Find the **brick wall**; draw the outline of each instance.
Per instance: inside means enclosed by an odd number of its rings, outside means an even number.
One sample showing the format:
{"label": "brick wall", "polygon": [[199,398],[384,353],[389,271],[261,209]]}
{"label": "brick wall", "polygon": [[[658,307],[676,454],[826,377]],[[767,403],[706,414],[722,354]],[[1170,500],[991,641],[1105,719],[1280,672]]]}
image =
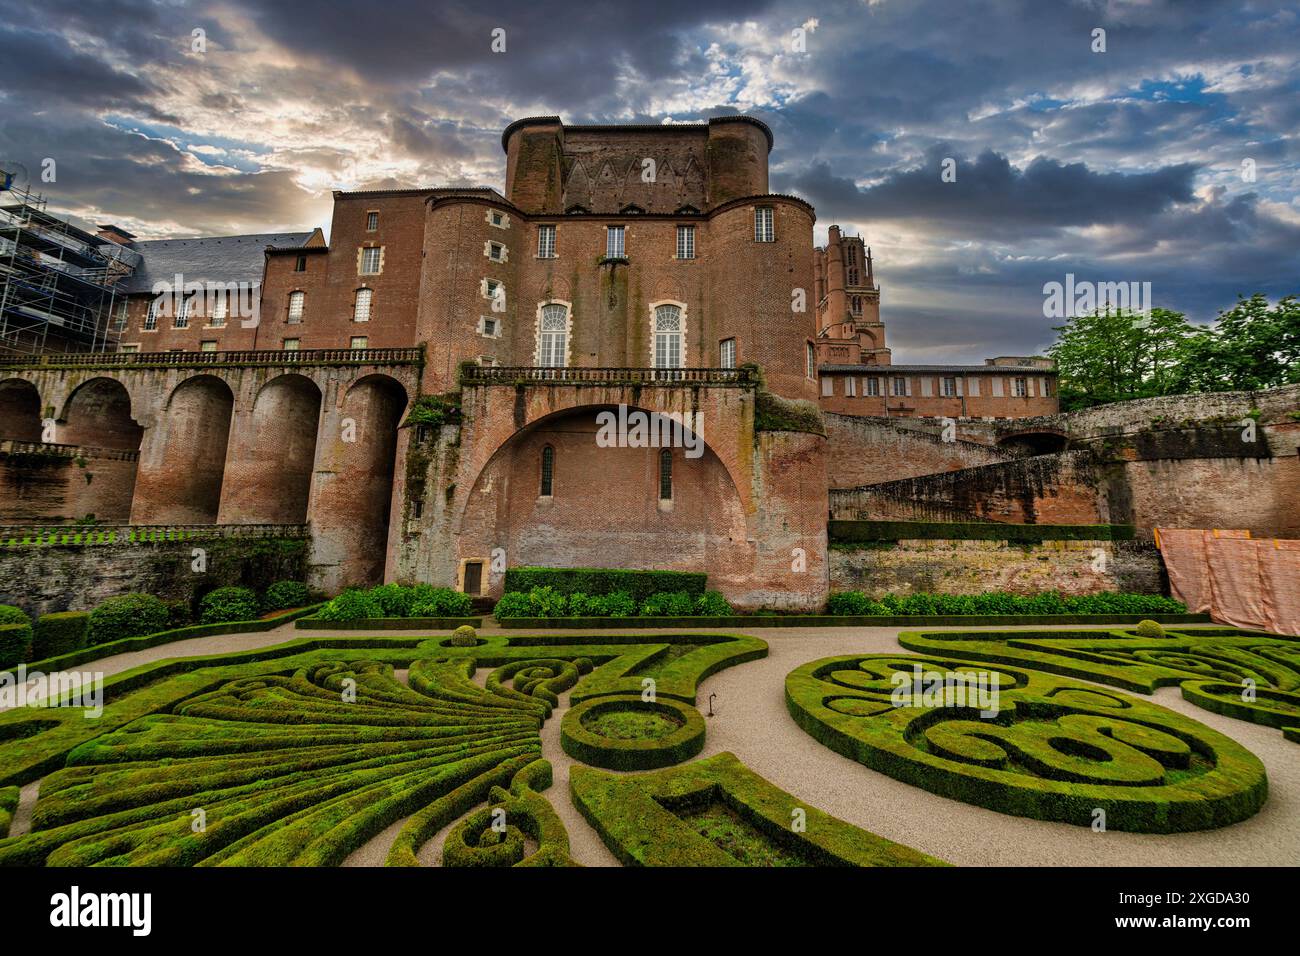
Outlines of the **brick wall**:
{"label": "brick wall", "polygon": [[891,594],[931,593],[973,595],[996,590],[1026,595],[1053,590],[1076,596],[1114,590],[1138,593],[1167,593],[1167,582],[1158,551],[1148,543],[1096,541],[1050,541],[1029,545],[990,541],[942,540],[906,540],[890,547],[853,549],[837,547],[830,552],[830,591],[859,590],[876,597]]}
{"label": "brick wall", "polygon": [[847,488],[955,470],[1007,460],[1007,456],[993,448],[964,440],[945,442],[938,436],[900,427],[886,422],[836,414],[824,414],[827,432],[828,477],[831,488]]}

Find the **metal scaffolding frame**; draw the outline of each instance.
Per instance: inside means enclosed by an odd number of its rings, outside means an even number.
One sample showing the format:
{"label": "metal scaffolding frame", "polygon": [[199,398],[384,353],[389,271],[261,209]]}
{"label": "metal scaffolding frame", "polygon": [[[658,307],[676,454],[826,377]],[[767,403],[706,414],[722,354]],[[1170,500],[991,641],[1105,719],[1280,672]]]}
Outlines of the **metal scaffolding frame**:
{"label": "metal scaffolding frame", "polygon": [[58,343],[57,351],[105,352],[116,348],[114,312],[119,296],[116,290],[118,283],[139,265],[140,255],[133,250],[92,234],[46,211],[46,199],[26,186],[13,186],[12,177],[0,169],[0,355],[34,355],[46,351],[52,334]]}

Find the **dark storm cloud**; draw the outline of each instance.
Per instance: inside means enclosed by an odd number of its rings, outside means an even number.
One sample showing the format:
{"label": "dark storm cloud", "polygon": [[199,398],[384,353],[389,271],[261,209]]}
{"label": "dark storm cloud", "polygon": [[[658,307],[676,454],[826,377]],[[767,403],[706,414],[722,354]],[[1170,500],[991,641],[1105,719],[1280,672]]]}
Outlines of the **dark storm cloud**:
{"label": "dark storm cloud", "polygon": [[[1012,234],[1144,219],[1177,203],[1191,201],[1195,166],[1184,164],[1144,174],[1098,173],[1079,163],[1065,164],[1046,158],[1037,158],[1021,170],[991,150],[973,159],[953,156],[942,147],[933,147],[924,165],[892,174],[881,184],[861,190],[851,180],[835,176],[826,164],[817,164],[805,174],[788,178],[788,187],[806,197],[829,218],[914,220],[941,223],[954,234]],[[953,160],[954,181],[944,181],[940,174],[947,160]]]}
{"label": "dark storm cloud", "polygon": [[[1070,272],[1098,281],[1153,281],[1158,302],[1206,320],[1241,292],[1294,292],[1300,269],[1300,12],[1281,0],[995,0],[819,0],[815,11],[800,0],[630,3],[528,2],[474,3],[200,0],[9,0],[0,34],[0,156],[37,169],[43,156],[59,159],[59,180],[47,190],[54,205],[136,223],[142,234],[297,228],[328,224],[328,190],[346,184],[503,184],[500,127],[522,114],[559,113],[570,122],[662,122],[749,111],[773,126],[772,187],[812,199],[820,228],[837,220],[872,242],[894,358],[971,361],[998,352],[1029,352],[1051,341],[1051,321],[1041,318],[1041,286]],[[806,55],[791,55],[788,31],[812,18]],[[940,182],[938,161],[949,155],[958,161],[956,183]],[[206,30],[208,54],[190,53],[195,28]],[[1257,182],[1243,182],[1238,172],[1247,157],[1258,165]],[[506,29],[506,53],[491,52],[491,30]],[[1091,52],[1091,31],[1107,30],[1107,52]]]}

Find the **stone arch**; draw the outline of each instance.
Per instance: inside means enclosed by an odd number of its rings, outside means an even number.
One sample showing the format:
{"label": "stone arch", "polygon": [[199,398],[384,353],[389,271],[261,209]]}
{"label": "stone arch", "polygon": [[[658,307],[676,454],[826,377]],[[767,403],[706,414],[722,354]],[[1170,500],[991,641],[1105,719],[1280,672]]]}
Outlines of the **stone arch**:
{"label": "stone arch", "polygon": [[[707,571],[721,586],[742,583],[753,562],[744,506],[731,472],[713,449],[687,431],[688,443],[700,449],[700,455],[688,458],[683,447],[673,447],[673,497],[666,502],[659,499],[660,447],[601,446],[597,441],[600,411],[617,412],[617,406],[588,405],[559,410],[518,430],[495,450],[476,478],[464,500],[455,527],[461,560],[487,559],[496,547],[505,549],[507,565],[596,566]],[[552,495],[541,496],[538,479],[542,450],[549,445],[555,449]],[[651,413],[649,409],[629,407],[629,411]]]}
{"label": "stone arch", "polygon": [[227,458],[219,518],[221,524],[300,524],[306,521],[316,454],[322,399],[321,388],[311,379],[293,372],[271,378],[258,391],[250,411],[240,415],[238,428],[233,432]]}
{"label": "stone arch", "polygon": [[1055,429],[1024,429],[999,435],[997,439],[998,448],[1010,454],[1018,456],[1027,456],[1058,453],[1066,450],[1069,444],[1069,439],[1065,432]]}
{"label": "stone arch", "polygon": [[375,583],[383,579],[386,562],[388,533],[395,495],[395,471],[399,428],[408,403],[408,394],[401,382],[391,376],[375,373],[360,377],[341,393],[321,440],[328,443],[316,456],[322,462],[308,517],[312,525],[318,562],[338,567],[337,578],[344,584]]}
{"label": "stone arch", "polygon": [[23,379],[9,378],[0,381],[0,440],[8,440],[32,442],[41,442],[43,429],[41,398],[35,385]]}
{"label": "stone arch", "polygon": [[62,443],[91,448],[100,448],[129,451],[139,451],[143,430],[134,418],[131,397],[125,385],[118,380],[106,377],[96,377],[79,384],[70,394],[63,406],[59,436]]}
{"label": "stone arch", "polygon": [[234,395],[229,385],[216,375],[200,374],[183,380],[172,390],[159,417],[159,424],[150,430],[143,447],[132,509],[132,522],[138,524],[207,524],[216,522],[220,505],[226,455],[234,404]]}

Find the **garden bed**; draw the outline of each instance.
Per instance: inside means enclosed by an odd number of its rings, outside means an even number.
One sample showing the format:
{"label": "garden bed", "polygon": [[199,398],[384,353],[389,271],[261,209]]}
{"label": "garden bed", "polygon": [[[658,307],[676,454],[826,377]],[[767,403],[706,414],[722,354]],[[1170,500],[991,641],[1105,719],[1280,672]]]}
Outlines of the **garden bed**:
{"label": "garden bed", "polygon": [[323,620],[315,617],[299,618],[295,623],[296,629],[345,630],[404,630],[413,629],[436,630],[453,630],[460,626],[482,627],[482,616],[468,617],[424,618],[371,618],[346,621]]}
{"label": "garden bed", "polygon": [[568,628],[576,629],[696,627],[717,627],[721,628],[873,626],[877,627],[1023,625],[1126,625],[1148,620],[1169,624],[1213,624],[1208,614],[1168,614],[1016,615],[906,615],[884,616],[861,615],[787,614],[762,614],[707,617],[629,617],[517,618],[495,619],[500,627],[510,629]]}
{"label": "garden bed", "polygon": [[[275,629],[285,623],[316,612],[321,605],[317,604],[254,620],[193,625],[89,646],[67,654],[25,663],[27,674],[37,671],[48,673],[65,670],[108,657],[147,649],[171,642],[220,634],[258,633]],[[10,669],[2,673],[14,673]]]}

